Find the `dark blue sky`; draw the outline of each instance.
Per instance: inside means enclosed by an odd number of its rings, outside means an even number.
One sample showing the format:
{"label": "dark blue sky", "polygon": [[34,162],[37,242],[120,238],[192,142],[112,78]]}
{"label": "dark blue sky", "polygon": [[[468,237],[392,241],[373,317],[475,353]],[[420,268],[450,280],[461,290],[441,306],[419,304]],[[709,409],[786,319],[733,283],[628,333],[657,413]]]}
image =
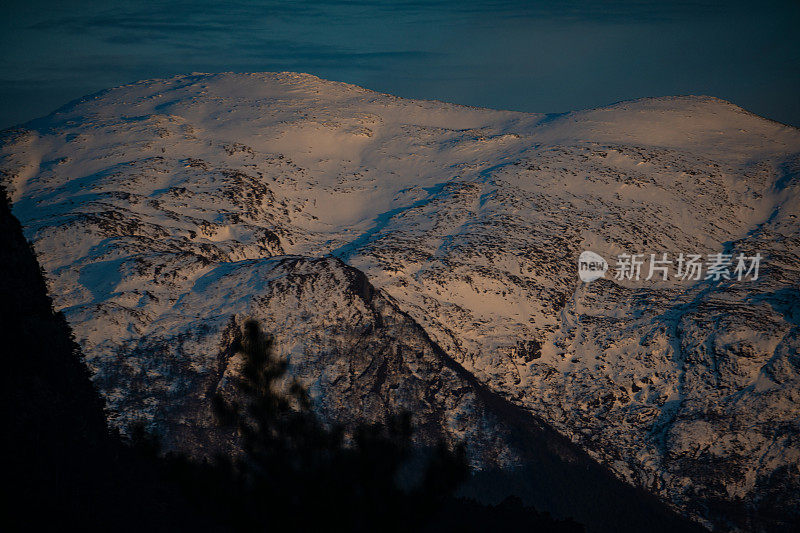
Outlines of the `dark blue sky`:
{"label": "dark blue sky", "polygon": [[599,106],[630,98],[683,94],[707,94],[727,99],[758,114],[800,127],[800,1],[717,2],[573,1],[410,0],[394,2],[338,1],[230,2],[201,0],[189,2],[4,0],[0,14],[0,128],[41,116],[70,100],[101,89],[141,79],[193,72],[292,70],[353,83],[400,96],[437,99],[471,105],[538,112],[555,112]]}

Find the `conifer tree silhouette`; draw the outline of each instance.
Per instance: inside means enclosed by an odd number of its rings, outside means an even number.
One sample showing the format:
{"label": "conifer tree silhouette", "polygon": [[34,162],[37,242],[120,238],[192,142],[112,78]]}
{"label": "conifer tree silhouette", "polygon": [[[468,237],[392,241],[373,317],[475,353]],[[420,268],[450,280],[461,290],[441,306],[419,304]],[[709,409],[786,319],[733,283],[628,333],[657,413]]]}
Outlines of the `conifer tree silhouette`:
{"label": "conifer tree silhouette", "polygon": [[257,322],[250,320],[244,323],[242,334],[235,339],[232,348],[243,356],[243,365],[235,383],[240,400],[229,400],[217,394],[212,400],[219,423],[237,429],[244,452],[234,466],[251,501],[246,514],[255,524],[264,522],[257,511],[257,502],[270,502],[270,519],[313,528],[319,517],[325,517],[325,524],[355,530],[372,529],[377,522],[391,529],[409,527],[428,518],[468,473],[463,445],[451,449],[442,442],[431,452],[420,483],[409,489],[400,489],[397,479],[412,450],[412,418],[406,413],[390,417],[385,424],[360,425],[347,431],[341,426],[328,427],[313,413],[307,391],[294,379],[287,379],[287,363],[273,355],[273,338],[264,334]]}

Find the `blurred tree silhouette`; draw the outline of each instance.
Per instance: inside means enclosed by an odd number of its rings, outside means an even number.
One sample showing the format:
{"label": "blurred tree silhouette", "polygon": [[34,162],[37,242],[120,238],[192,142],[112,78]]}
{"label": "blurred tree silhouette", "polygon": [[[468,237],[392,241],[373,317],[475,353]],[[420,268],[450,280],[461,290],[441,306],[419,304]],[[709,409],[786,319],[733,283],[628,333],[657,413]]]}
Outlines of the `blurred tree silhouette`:
{"label": "blurred tree silhouette", "polygon": [[349,529],[373,529],[377,522],[396,529],[414,526],[429,518],[468,474],[463,445],[451,449],[442,442],[429,453],[427,465],[419,483],[409,490],[399,489],[397,481],[412,451],[412,424],[408,413],[393,417],[384,424],[362,425],[348,431],[341,427],[326,427],[313,412],[306,390],[295,380],[287,380],[287,362],[274,356],[272,338],[263,334],[258,324],[251,320],[244,323],[243,334],[234,340],[234,351],[243,354],[241,374],[236,378],[236,387],[245,404],[215,396],[214,407],[220,423],[237,428],[245,452],[234,467],[253,503],[245,514],[254,526],[265,523],[258,502],[271,502],[270,518],[313,528],[320,519],[328,526],[335,525]]}

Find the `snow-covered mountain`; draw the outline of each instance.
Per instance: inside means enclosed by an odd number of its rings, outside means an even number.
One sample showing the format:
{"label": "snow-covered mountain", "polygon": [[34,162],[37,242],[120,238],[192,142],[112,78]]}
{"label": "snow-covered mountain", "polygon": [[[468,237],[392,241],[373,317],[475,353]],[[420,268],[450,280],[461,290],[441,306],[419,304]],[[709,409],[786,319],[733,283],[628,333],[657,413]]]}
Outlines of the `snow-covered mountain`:
{"label": "snow-covered mountain", "polygon": [[[335,420],[373,420],[402,409],[412,410],[421,428],[420,438],[467,440],[472,463],[485,470],[515,468],[527,453],[485,394],[494,394],[530,415],[532,425],[551,426],[624,480],[658,495],[685,515],[721,530],[777,528],[800,509],[800,220],[800,130],[757,117],[725,101],[707,97],[647,98],[599,109],[555,115],[537,115],[402,99],[300,73],[195,75],[139,82],[85,97],[44,118],[3,133],[0,169],[19,217],[47,275],[55,304],[68,318],[108,406],[109,419],[121,427],[146,418],[172,446],[199,453],[214,442],[208,399],[235,365],[226,352],[232,329],[251,316],[260,319],[310,390],[321,413]],[[577,277],[577,258],[586,249],[610,260],[622,253],[711,254],[721,252],[763,256],[758,280],[601,280],[586,284]]]}

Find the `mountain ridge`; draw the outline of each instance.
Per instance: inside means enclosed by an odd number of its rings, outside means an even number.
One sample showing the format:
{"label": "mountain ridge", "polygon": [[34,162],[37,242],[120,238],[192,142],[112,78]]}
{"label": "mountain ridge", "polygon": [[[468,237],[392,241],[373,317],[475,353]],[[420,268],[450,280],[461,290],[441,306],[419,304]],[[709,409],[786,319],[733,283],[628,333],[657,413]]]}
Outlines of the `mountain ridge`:
{"label": "mountain ridge", "polygon": [[[341,257],[423,329],[433,344],[493,392],[545,420],[625,480],[659,495],[686,515],[724,529],[758,529],[777,524],[761,518],[765,495],[778,490],[789,499],[774,504],[786,514],[798,476],[790,467],[800,454],[794,420],[798,398],[797,331],[790,304],[798,278],[798,182],[800,131],[757,118],[714,98],[650,99],[555,116],[478,109],[431,101],[406,100],[308,76],[289,74],[225,74],[142,81],[93,96],[17,131],[6,130],[0,153],[3,181],[13,189],[14,209],[46,270],[54,302],[67,316],[118,423],[142,416],[163,426],[185,423],[185,415],[163,418],[169,404],[153,390],[193,391],[216,367],[221,335],[231,315],[242,317],[257,310],[274,330],[280,350],[315,376],[328,353],[341,354],[368,314],[341,314],[344,333],[322,318],[355,309],[349,296],[327,281],[315,307],[274,292],[280,285],[290,294],[304,287],[303,277],[279,275],[272,264],[281,257]],[[574,263],[585,248],[610,258],[620,253],[758,251],[767,257],[761,279],[751,282],[643,283],[603,280],[582,286]],[[168,358],[147,355],[158,337]],[[734,503],[743,497],[746,513],[732,520]],[[334,392],[314,377],[319,399]],[[359,347],[348,349],[355,361],[364,355]]]}

